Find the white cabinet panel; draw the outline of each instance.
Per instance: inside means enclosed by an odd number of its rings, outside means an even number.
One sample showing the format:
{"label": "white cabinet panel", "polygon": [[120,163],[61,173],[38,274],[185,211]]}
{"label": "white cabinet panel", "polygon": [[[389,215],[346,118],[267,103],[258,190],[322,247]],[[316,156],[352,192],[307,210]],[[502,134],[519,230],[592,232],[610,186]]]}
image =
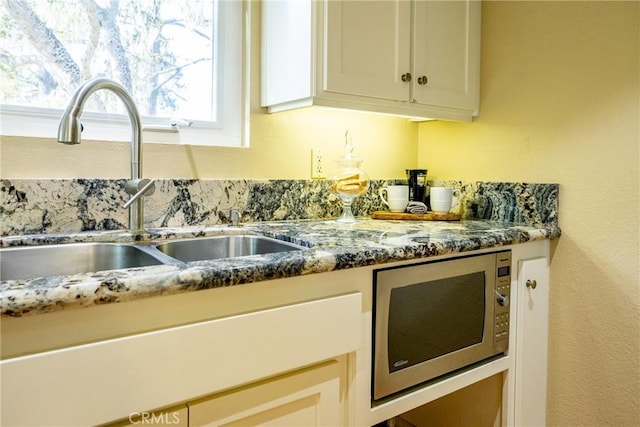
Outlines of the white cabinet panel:
{"label": "white cabinet panel", "polygon": [[548,338],[549,282],[548,258],[537,258],[520,261],[518,279],[518,295],[515,367],[515,391],[514,402],[515,426],[546,426],[547,368]]}
{"label": "white cabinet panel", "polygon": [[480,33],[479,20],[473,18],[480,15],[480,1],[419,1],[415,3],[414,22],[415,34],[413,51],[414,77],[414,100],[419,103],[474,111],[478,110]]}
{"label": "white cabinet panel", "polygon": [[330,1],[327,6],[327,45],[325,53],[326,69],[326,91],[403,101],[407,100],[407,84],[401,80],[401,75],[410,71],[410,43],[411,27],[407,24],[410,20],[411,7],[410,2],[382,1]]}
{"label": "white cabinet panel", "polygon": [[275,427],[324,426],[339,426],[344,425],[345,416],[341,397],[346,395],[342,390],[345,384],[345,367],[336,361],[331,362],[274,379],[217,395],[189,404],[189,423],[190,427],[211,426],[271,426]]}
{"label": "white cabinet panel", "polygon": [[268,37],[262,37],[262,53],[261,70],[263,82],[261,86],[263,105],[275,105],[309,97],[312,90],[312,84],[308,76],[312,75],[312,54],[311,33],[312,5],[310,1],[271,1],[267,4],[263,3],[262,12],[263,34],[268,27]]}

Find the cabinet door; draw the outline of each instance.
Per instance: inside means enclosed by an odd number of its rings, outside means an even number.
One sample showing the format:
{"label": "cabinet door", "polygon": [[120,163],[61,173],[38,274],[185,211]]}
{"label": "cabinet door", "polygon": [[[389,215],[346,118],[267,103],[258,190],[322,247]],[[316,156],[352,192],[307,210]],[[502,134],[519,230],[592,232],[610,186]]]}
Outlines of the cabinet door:
{"label": "cabinet door", "polygon": [[414,8],[413,95],[413,99],[416,103],[476,111],[478,107],[480,52],[480,1],[474,0],[464,1],[414,1]]}
{"label": "cabinet door", "polygon": [[321,365],[225,393],[221,393],[189,405],[189,426],[275,426],[279,427],[318,426],[345,426],[345,413],[341,399],[346,393],[341,389],[347,384],[344,380],[345,372],[344,364],[333,361]]}
{"label": "cabinet door", "polygon": [[345,1],[334,1],[328,0],[325,4],[326,21],[325,34],[326,45],[323,53],[325,66],[323,87],[325,91],[403,101],[409,100],[410,82],[402,81],[402,75],[410,72],[410,26],[411,2],[405,1],[367,1],[363,0]]}
{"label": "cabinet door", "polygon": [[547,351],[548,347],[548,318],[549,274],[547,257],[520,261],[518,280],[517,302],[516,370],[514,403],[515,419],[515,426],[546,426]]}

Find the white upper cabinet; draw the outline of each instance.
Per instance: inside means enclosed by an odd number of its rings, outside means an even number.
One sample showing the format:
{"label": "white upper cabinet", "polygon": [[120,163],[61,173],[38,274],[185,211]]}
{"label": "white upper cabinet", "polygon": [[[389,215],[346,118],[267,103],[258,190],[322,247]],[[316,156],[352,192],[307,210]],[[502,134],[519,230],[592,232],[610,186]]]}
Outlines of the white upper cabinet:
{"label": "white upper cabinet", "polygon": [[350,0],[272,0],[262,3],[262,105],[275,112],[303,106],[318,105],[393,114],[422,119],[432,118],[470,121],[478,111],[480,43],[480,2],[467,0],[433,1],[388,0],[380,1]]}
{"label": "white upper cabinet", "polygon": [[480,1],[470,1],[455,0],[451,1],[415,1],[414,6],[414,24],[415,34],[413,40],[413,97],[417,103],[462,110],[477,116],[479,92],[480,42]]}
{"label": "white upper cabinet", "polygon": [[329,1],[327,5],[326,34],[326,52],[325,56],[326,82],[323,86],[323,91],[379,98],[396,101],[406,101],[408,96],[408,86],[401,76],[410,71],[411,59],[410,49],[411,45],[411,3],[407,1]]}

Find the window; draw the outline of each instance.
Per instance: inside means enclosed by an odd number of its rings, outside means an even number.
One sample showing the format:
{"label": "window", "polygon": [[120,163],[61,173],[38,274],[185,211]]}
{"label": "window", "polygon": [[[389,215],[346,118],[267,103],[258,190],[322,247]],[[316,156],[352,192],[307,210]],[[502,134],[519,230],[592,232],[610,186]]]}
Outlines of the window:
{"label": "window", "polygon": [[[83,82],[96,77],[112,78],[126,88],[136,102],[146,131],[145,141],[172,142],[192,144],[241,146],[245,129],[244,101],[249,95],[243,84],[247,47],[242,42],[249,25],[244,23],[244,2],[237,0],[4,0],[2,4],[0,35],[0,81],[2,97],[2,134],[11,135],[56,137],[59,118],[74,92]],[[130,128],[121,101],[108,91],[98,91],[89,98],[83,112],[84,138],[129,140]]]}

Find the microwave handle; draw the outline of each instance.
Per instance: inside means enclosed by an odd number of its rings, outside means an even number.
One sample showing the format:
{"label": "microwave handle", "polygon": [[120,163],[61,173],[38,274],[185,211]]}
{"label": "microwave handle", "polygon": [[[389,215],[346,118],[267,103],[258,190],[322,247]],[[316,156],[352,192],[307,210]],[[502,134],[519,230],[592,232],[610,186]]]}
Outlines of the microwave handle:
{"label": "microwave handle", "polygon": [[495,291],[495,292],[497,296],[497,301],[501,306],[505,306],[509,304],[509,300],[508,296],[500,294],[499,292]]}

